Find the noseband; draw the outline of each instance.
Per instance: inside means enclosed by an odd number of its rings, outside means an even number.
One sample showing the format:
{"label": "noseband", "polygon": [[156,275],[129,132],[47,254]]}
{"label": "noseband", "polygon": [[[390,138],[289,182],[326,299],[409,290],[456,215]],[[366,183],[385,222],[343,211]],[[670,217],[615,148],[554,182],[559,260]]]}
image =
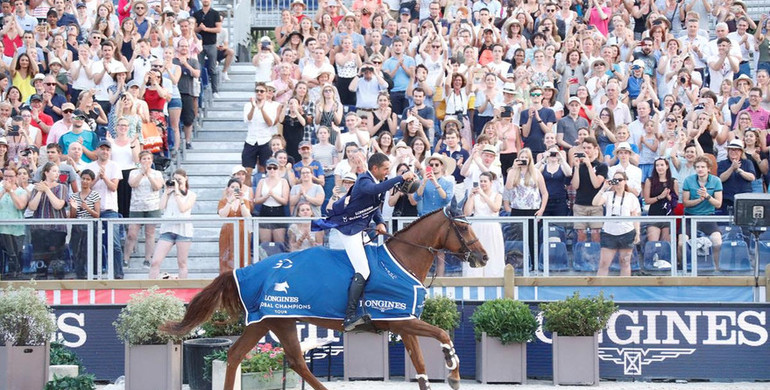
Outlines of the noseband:
{"label": "noseband", "polygon": [[[468,246],[473,245],[480,240],[477,238],[467,243],[458,226],[458,222],[463,223],[467,225],[469,223],[464,216],[458,217],[450,216],[445,210],[444,213],[445,217],[450,221],[451,231],[454,231],[456,237],[460,243],[460,252],[453,252],[445,251],[445,252],[456,256],[462,259],[462,261],[469,262],[472,251]],[[448,241],[450,230],[447,231],[444,241],[445,243]]]}

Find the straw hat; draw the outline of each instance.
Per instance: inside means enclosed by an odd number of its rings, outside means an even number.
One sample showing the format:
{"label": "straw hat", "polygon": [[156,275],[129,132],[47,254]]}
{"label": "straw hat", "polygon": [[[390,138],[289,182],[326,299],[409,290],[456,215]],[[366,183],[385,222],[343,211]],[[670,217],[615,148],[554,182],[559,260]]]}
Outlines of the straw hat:
{"label": "straw hat", "polygon": [[444,174],[449,175],[453,174],[456,168],[456,161],[452,158],[443,154],[434,152],[433,154],[425,159],[422,166],[428,167],[431,160],[437,160],[441,161],[444,167]]}

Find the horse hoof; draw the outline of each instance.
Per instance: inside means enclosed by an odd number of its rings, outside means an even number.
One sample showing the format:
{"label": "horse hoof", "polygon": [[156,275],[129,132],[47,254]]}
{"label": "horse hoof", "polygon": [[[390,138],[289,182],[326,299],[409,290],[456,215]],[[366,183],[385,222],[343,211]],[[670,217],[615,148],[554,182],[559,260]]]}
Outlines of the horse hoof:
{"label": "horse hoof", "polygon": [[417,380],[419,387],[420,390],[431,390],[430,384],[428,380],[427,375],[417,375]]}
{"label": "horse hoof", "polygon": [[460,388],[460,381],[451,377],[447,377],[447,383],[450,387],[451,389],[455,390],[459,390]]}

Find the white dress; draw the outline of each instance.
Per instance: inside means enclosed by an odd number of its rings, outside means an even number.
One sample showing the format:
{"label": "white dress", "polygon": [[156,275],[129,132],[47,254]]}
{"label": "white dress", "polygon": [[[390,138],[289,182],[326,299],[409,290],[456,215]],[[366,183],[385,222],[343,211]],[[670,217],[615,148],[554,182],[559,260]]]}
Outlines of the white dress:
{"label": "white dress", "polygon": [[[463,276],[476,277],[503,277],[505,261],[504,240],[501,227],[498,222],[472,222],[471,226],[476,236],[478,237],[488,256],[488,261],[485,267],[477,268],[471,268],[468,263],[463,262]],[[495,217],[499,214],[491,211],[487,203],[482,199],[480,195],[475,195],[474,204],[474,216],[483,217]]]}

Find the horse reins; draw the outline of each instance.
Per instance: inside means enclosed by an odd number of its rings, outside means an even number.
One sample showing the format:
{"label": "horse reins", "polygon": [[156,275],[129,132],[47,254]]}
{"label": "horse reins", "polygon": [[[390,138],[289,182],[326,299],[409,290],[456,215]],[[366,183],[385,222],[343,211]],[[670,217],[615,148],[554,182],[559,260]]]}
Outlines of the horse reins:
{"label": "horse reins", "polygon": [[[438,249],[433,247],[415,243],[398,237],[389,233],[377,233],[389,238],[387,239],[396,241],[425,250],[433,254],[433,264],[435,265],[438,253],[442,253],[452,255],[460,258],[464,261],[469,262],[472,253],[469,247],[480,240],[477,238],[470,242],[466,242],[464,238],[456,224],[456,218],[451,217],[444,213],[445,217],[450,221],[450,225],[461,245],[461,251],[459,252],[450,251],[445,249]],[[430,283],[426,288],[431,288],[436,276],[437,269],[434,265]],[[396,259],[402,266],[406,270],[417,279],[417,277],[411,270],[407,269],[401,261],[397,257]],[[449,239],[450,230],[447,230],[444,241],[445,242]],[[376,231],[376,229],[368,228],[364,231]]]}

